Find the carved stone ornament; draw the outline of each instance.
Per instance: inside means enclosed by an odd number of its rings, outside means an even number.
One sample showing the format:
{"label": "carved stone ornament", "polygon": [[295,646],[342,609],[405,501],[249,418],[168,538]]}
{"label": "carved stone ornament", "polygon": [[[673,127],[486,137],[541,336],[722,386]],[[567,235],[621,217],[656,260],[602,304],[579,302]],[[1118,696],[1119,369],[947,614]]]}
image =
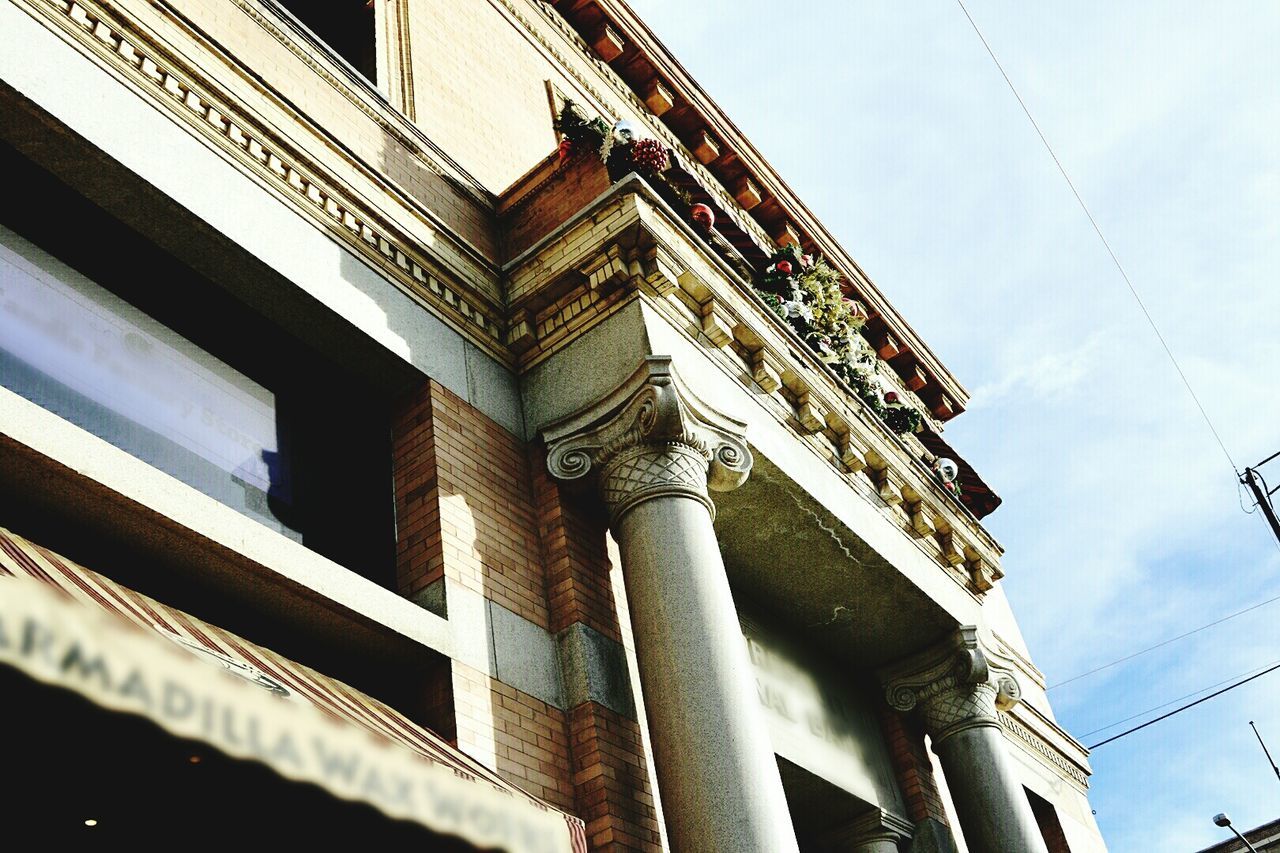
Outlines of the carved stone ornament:
{"label": "carved stone ornament", "polygon": [[903,712],[919,707],[928,733],[936,744],[946,737],[974,726],[1000,726],[996,709],[1007,710],[1021,700],[1021,690],[1010,661],[996,651],[994,642],[981,637],[976,626],[963,626],[944,642],[882,671],[888,703]]}
{"label": "carved stone ornament", "polygon": [[548,449],[547,466],[552,476],[565,481],[583,481],[593,474],[609,509],[612,525],[639,502],[659,496],[677,494],[701,500],[715,517],[708,490],[728,491],[744,483],[754,461],[744,439],[745,424],[709,408],[684,386],[672,369],[670,356],[648,356],[636,373],[597,404],[568,417],[542,431]]}
{"label": "carved stone ornament", "polygon": [[885,842],[898,846],[911,839],[914,834],[914,825],[911,821],[880,808],[875,808],[858,816],[848,823],[823,833],[819,841],[821,849],[834,853],[858,849],[862,846],[875,842]]}

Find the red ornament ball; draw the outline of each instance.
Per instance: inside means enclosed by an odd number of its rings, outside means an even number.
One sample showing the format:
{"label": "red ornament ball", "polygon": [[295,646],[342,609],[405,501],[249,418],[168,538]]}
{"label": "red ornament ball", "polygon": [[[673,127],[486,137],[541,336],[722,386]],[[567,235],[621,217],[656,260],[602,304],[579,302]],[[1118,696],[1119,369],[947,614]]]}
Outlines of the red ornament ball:
{"label": "red ornament ball", "polygon": [[883,396],[886,404],[894,404],[898,402],[898,395],[896,391],[890,390],[885,392]]}
{"label": "red ornament ball", "polygon": [[714,225],[715,217],[713,210],[707,205],[702,203],[697,203],[691,206],[690,213],[692,219],[695,223],[704,228],[709,229]]}
{"label": "red ornament ball", "polygon": [[788,261],[784,260],[777,263],[776,267],[777,271],[785,275],[790,275],[792,272],[792,264]]}
{"label": "red ornament ball", "polygon": [[666,149],[659,141],[652,139],[641,139],[633,142],[630,148],[631,159],[637,170],[644,174],[658,174],[666,171],[671,166]]}

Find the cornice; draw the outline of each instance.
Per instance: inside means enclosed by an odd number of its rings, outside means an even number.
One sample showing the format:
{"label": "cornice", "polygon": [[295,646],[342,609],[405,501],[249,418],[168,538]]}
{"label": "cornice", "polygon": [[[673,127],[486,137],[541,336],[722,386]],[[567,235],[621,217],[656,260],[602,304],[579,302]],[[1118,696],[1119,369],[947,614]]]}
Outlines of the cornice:
{"label": "cornice", "polygon": [[349,191],[343,182],[309,161],[245,107],[196,72],[133,21],[90,0],[10,0],[47,25],[215,149],[322,230],[364,258],[450,326],[505,363],[511,364],[511,352],[503,345],[500,311],[492,301],[445,272],[437,258],[428,258],[418,244]]}
{"label": "cornice", "polygon": [[[424,167],[452,181],[481,204],[492,207],[495,198],[483,185],[410,121],[385,100],[385,95],[363,76],[349,68],[344,61],[331,59],[332,51],[309,32],[298,26],[292,16],[274,0],[229,0],[239,9],[333,87],[339,95],[350,102],[418,159]],[[174,14],[178,11],[165,0],[151,0]],[[412,78],[408,77],[406,83],[410,98],[412,89]],[[330,62],[321,62],[317,55],[324,55]]]}
{"label": "cornice", "polygon": [[[711,99],[624,0],[594,0],[604,14],[616,24],[625,39],[636,45],[658,72],[660,78],[699,112],[715,135],[723,140],[767,192],[779,201],[790,217],[812,237],[820,250],[837,268],[849,275],[860,293],[937,379],[945,392],[963,406],[969,397],[968,392],[899,313],[865,272],[715,102]],[[765,230],[733,201],[729,209],[737,212],[754,227],[752,233],[763,234]],[[717,178],[704,169],[705,176],[727,194]],[[581,43],[591,58],[607,68],[586,45]],[[562,16],[547,8],[546,14],[563,20]],[[618,78],[622,86],[639,101],[624,81]],[[655,118],[651,123],[666,125]],[[646,107],[642,115],[650,117]],[[687,151],[681,144],[676,150]]]}
{"label": "cornice", "polygon": [[[398,110],[390,105],[382,92],[338,57],[330,48],[299,25],[272,0],[231,0],[241,11],[333,89],[335,95],[352,104],[422,167],[435,175],[481,209],[493,209],[497,199]],[[307,127],[339,157],[431,227],[434,237],[445,240],[476,269],[491,274],[494,264],[483,252],[459,235],[383,171],[370,165],[323,125],[315,120],[264,78],[245,60],[227,49],[167,0],[149,0],[209,55],[219,60],[299,125]],[[159,37],[149,32],[145,37],[172,58],[182,52],[171,44],[161,45]],[[210,75],[197,72],[195,60],[186,60],[191,77],[203,77],[207,88]],[[288,131],[275,127],[264,130],[277,138],[286,137]],[[307,165],[321,170],[312,157]],[[300,149],[294,156],[305,157]],[[465,279],[467,271],[458,271]]]}
{"label": "cornice", "polygon": [[1090,772],[1086,764],[1075,759],[1049,739],[1036,732],[1032,727],[1025,724],[1010,711],[1001,711],[998,715],[1001,728],[1006,736],[1030,753],[1032,757],[1083,792],[1088,789],[1088,778]]}
{"label": "cornice", "polygon": [[1010,659],[1030,680],[1034,684],[1042,690],[1045,688],[1045,680],[1043,672],[1027,657],[1012,644],[998,633],[993,631],[991,635],[1003,655]]}
{"label": "cornice", "polygon": [[[628,104],[644,123],[647,131],[667,144],[680,159],[681,167],[697,177],[700,184],[744,232],[748,234],[766,251],[772,251],[773,241],[765,231],[737,202],[725,187],[702,165],[679,137],[653,115],[646,104],[609,65],[595,56],[590,47],[563,17],[542,0],[489,0],[492,5],[505,11],[510,18],[518,23],[533,42],[543,49],[562,71],[576,82],[583,92],[593,99],[593,106],[612,121],[620,118],[610,106],[615,97]],[[546,34],[545,26],[549,26],[578,51],[574,57],[566,56]],[[607,95],[590,79],[578,70],[577,62],[586,62],[596,70],[599,80],[612,90],[612,98]],[[536,21],[525,9],[538,16]]]}
{"label": "cornice", "polygon": [[518,369],[524,373],[635,300],[643,300],[702,350],[730,381],[738,382],[822,461],[837,471],[959,584],[977,598],[1000,578],[1000,545],[937,481],[912,449],[884,426],[859,398],[841,384],[794,334],[783,326],[728,265],[706,249],[698,237],[639,176],[632,175],[620,180],[504,267],[512,297],[508,344],[518,351]]}

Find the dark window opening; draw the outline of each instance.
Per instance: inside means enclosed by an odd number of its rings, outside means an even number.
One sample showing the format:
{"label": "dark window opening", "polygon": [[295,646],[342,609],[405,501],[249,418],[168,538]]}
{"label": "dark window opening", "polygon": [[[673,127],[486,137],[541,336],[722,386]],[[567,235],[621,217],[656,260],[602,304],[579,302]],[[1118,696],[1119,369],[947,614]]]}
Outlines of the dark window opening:
{"label": "dark window opening", "polygon": [[280,4],[287,9],[318,38],[371,82],[377,83],[376,38],[374,0],[330,0],[324,3],[313,0],[279,0]]}
{"label": "dark window opening", "polygon": [[9,149],[0,149],[0,175],[9,191],[0,202],[0,384],[241,513],[384,586],[394,589],[394,539],[389,402],[384,396],[258,314]]}
{"label": "dark window opening", "polygon": [[1029,789],[1024,788],[1034,816],[1049,853],[1071,853],[1065,835],[1055,808],[1052,804]]}

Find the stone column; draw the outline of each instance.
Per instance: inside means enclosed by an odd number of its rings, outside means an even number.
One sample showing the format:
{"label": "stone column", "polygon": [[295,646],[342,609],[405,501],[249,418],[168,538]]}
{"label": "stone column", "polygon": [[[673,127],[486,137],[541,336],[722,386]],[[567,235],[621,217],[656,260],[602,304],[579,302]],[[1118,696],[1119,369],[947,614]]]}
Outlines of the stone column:
{"label": "stone column", "polygon": [[709,409],[680,384],[667,357],[652,357],[605,400],[544,430],[550,474],[564,481],[593,479],[610,513],[610,525],[619,545],[662,805],[673,850],[793,853],[798,849],[775,758],[751,676],[752,671],[713,527],[714,507],[707,490],[729,490],[745,481],[752,463],[741,423]]}
{"label": "stone column", "polygon": [[1048,853],[1022,784],[1016,778],[999,724],[997,710],[1010,708],[1020,699],[1020,688],[1009,667],[994,655],[989,644],[980,643],[977,628],[968,625],[940,645],[885,670],[887,701],[901,712],[918,707],[941,764],[968,848],[985,853]]}
{"label": "stone column", "polygon": [[913,826],[909,821],[881,809],[875,809],[858,817],[846,825],[825,834],[820,840],[821,849],[826,853],[898,853],[905,849],[913,834]]}

